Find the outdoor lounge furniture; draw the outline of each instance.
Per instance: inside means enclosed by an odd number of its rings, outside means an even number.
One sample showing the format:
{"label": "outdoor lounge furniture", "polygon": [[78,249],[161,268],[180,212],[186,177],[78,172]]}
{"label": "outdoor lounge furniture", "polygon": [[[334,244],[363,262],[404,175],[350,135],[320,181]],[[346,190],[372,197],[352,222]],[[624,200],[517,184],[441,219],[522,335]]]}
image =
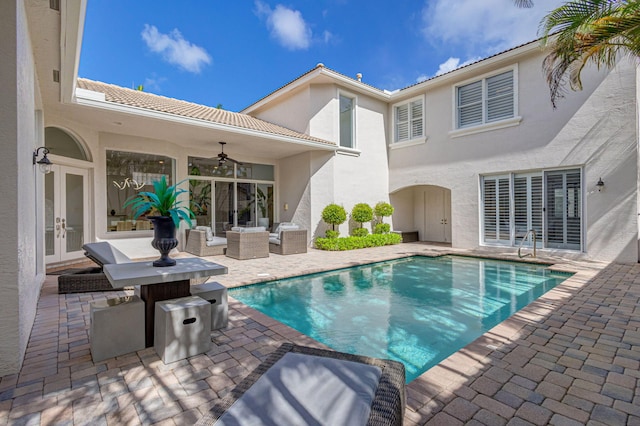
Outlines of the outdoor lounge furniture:
{"label": "outdoor lounge furniture", "polygon": [[225,254],[227,246],[227,239],[225,238],[213,236],[213,234],[210,227],[199,226],[192,229],[186,229],[186,236],[187,242],[185,248],[186,252],[199,256],[212,256]]}
{"label": "outdoor lounge furniture", "polygon": [[258,227],[240,228],[234,227],[231,231],[227,231],[226,235],[227,239],[227,245],[226,256],[240,260],[269,257],[269,234],[264,227]]}
{"label": "outdoor lounge furniture", "polygon": [[403,364],[398,362],[294,345],[290,343],[284,343],[220,401],[213,406],[209,413],[199,420],[198,425],[210,425],[216,423],[222,425],[270,425],[293,424],[335,425],[403,425],[405,394],[405,370]]}
{"label": "outdoor lounge furniture", "polygon": [[87,257],[100,266],[88,268],[78,272],[69,274],[63,274],[58,277],[58,294],[83,292],[102,291],[112,291],[114,289],[106,277],[102,269],[105,264],[118,263],[126,263],[131,262],[130,258],[107,242],[86,243],[82,247]]}
{"label": "outdoor lounge furniture", "polygon": [[274,233],[270,233],[269,242],[269,251],[276,254],[285,255],[303,253],[307,252],[307,229],[300,229],[295,225],[288,226],[283,224],[279,224]]}

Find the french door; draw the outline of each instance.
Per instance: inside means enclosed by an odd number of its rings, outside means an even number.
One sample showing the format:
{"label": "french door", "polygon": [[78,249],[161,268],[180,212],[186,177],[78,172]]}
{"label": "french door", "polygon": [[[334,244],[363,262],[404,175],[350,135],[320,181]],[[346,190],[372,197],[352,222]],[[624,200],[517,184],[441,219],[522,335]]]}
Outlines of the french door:
{"label": "french door", "polygon": [[88,189],[87,184],[89,172],[85,169],[59,165],[54,165],[51,172],[45,175],[45,263],[52,263],[78,258],[83,256],[82,246],[88,239]]}
{"label": "french door", "polygon": [[[521,244],[530,230],[535,230],[536,243],[544,247],[573,250],[582,250],[582,189],[580,169],[569,169],[497,176],[484,176],[481,182],[482,198],[482,235],[484,243],[516,246]],[[532,241],[528,239],[523,244],[532,245]]]}

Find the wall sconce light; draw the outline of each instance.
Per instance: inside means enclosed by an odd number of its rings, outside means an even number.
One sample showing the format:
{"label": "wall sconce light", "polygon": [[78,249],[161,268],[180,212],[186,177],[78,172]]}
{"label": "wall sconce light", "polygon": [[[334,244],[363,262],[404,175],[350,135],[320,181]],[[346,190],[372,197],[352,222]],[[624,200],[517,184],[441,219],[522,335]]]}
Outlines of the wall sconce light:
{"label": "wall sconce light", "polygon": [[596,184],[596,185],[598,192],[600,192],[604,189],[605,185],[605,184],[601,178],[599,178],[599,180]]}
{"label": "wall sconce light", "polygon": [[289,207],[288,203],[284,203],[284,207],[283,205],[285,211],[286,211],[290,208]]}
{"label": "wall sconce light", "polygon": [[[51,168],[52,164],[50,160],[49,160],[47,156],[50,151],[44,146],[36,149],[33,153],[33,165],[38,164],[39,168],[42,173],[47,174],[51,172]],[[42,150],[43,157],[39,160],[37,160],[41,150]]]}

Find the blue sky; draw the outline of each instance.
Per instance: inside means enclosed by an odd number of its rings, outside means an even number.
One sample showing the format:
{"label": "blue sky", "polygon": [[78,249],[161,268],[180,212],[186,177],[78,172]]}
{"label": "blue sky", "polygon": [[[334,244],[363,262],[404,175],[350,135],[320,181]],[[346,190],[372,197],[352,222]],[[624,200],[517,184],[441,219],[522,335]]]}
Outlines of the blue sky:
{"label": "blue sky", "polygon": [[239,111],[321,63],[330,68],[352,77],[362,72],[364,82],[380,89],[395,90],[537,38],[538,22],[546,13],[564,2],[559,0],[536,0],[533,9],[518,9],[511,0],[452,0],[394,1],[310,0],[283,2],[264,0],[185,0],[181,1],[135,0],[88,0],[79,76],[131,88],[142,84],[145,91],[211,106],[221,105],[226,110]]}

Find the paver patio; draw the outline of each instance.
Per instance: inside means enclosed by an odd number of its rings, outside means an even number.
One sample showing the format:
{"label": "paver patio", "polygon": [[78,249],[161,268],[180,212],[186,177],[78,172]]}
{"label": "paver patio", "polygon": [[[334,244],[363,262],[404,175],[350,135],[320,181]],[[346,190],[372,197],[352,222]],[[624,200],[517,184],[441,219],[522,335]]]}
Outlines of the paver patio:
{"label": "paver patio", "polygon": [[[562,269],[578,271],[575,275],[408,385],[405,424],[459,425],[624,424],[640,426],[640,265],[603,264],[550,259]],[[57,295],[56,276],[48,276],[43,288],[23,367],[19,374],[0,377],[0,425],[101,424],[148,424],[177,425],[192,424],[208,409],[213,401],[223,396],[283,341],[322,347],[311,339],[231,299],[229,327],[212,334],[213,347],[210,352],[167,365],[163,364],[152,348],[97,363],[91,360],[88,337],[90,301],[125,294],[126,291]],[[396,246],[337,253],[310,250],[307,254],[241,261],[218,255],[209,259],[229,267],[229,274],[215,279],[229,287],[264,280],[382,260],[415,253],[464,252],[423,244],[403,244]],[[513,259],[518,257],[508,251],[503,257]]]}

